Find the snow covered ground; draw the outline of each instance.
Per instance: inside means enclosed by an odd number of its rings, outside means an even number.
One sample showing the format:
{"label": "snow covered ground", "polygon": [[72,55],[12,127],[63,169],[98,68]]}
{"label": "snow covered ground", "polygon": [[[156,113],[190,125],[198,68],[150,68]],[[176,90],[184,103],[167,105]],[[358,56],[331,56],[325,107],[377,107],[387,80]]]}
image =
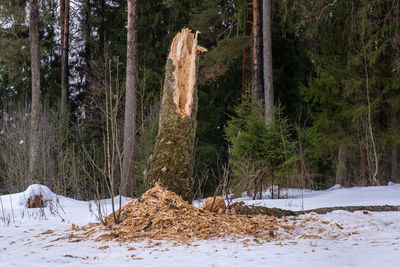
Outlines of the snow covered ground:
{"label": "snow covered ground", "polygon": [[[323,215],[309,214],[300,216],[306,223],[304,228],[297,229],[294,237],[285,241],[265,243],[261,245],[251,238],[239,240],[223,239],[204,241],[196,241],[189,245],[184,245],[168,242],[147,241],[131,243],[80,241],[69,238],[72,225],[82,226],[88,223],[97,221],[97,205],[93,202],[83,202],[55,195],[45,187],[34,184],[23,193],[0,196],[0,266],[78,266],[82,265],[97,266],[273,266],[400,266],[400,212],[366,212],[360,211],[352,213],[339,210]],[[252,204],[296,210],[338,206],[373,205],[400,205],[400,185],[392,184],[387,186],[341,189],[337,187],[322,191],[311,191],[289,190],[287,199],[274,200],[268,199],[254,201],[247,198],[240,198],[235,200]],[[39,191],[43,194],[43,200],[49,204],[43,209],[30,209],[26,207],[27,199]],[[319,238],[313,237],[315,221],[323,222],[325,232],[331,228],[341,234],[336,237],[321,234]],[[111,212],[111,199],[102,201],[101,207],[104,214]]]}
{"label": "snow covered ground", "polygon": [[327,207],[350,206],[366,206],[395,205],[400,205],[400,184],[389,183],[389,186],[353,187],[355,188],[341,188],[337,185],[327,190],[315,191],[309,190],[291,189],[281,194],[288,196],[288,199],[269,199],[270,195],[269,191],[263,194],[264,199],[258,200],[250,200],[247,198],[238,198],[233,201],[243,201],[249,205],[254,205],[272,207],[296,211],[313,209]]}

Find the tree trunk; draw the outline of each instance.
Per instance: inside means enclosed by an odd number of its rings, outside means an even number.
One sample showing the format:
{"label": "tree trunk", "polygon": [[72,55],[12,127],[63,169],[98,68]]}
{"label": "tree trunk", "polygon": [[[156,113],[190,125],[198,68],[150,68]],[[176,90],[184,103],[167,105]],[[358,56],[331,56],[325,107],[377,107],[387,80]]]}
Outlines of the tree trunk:
{"label": "tree trunk", "polygon": [[191,202],[192,198],[191,181],[193,173],[195,136],[197,123],[196,118],[198,106],[197,87],[197,81],[198,61],[199,57],[206,49],[198,45],[197,37],[199,33],[194,34],[188,29],[184,28],[181,32],[176,35],[172,43],[166,65],[166,70],[162,101],[160,110],[159,129],[155,144],[151,174],[153,181],[181,196],[185,200]]}
{"label": "tree trunk", "polygon": [[347,169],[346,165],[347,155],[347,149],[345,145],[339,145],[338,152],[338,161],[336,173],[336,184],[339,184],[343,186],[345,185],[347,176]]}
{"label": "tree trunk", "polygon": [[398,157],[399,151],[398,152],[399,145],[395,144],[392,149],[391,166],[391,180],[394,182],[396,182],[400,180],[399,163]]}
{"label": "tree trunk", "polygon": [[262,58],[262,44],[261,13],[261,9],[260,0],[253,0],[253,40],[252,63],[252,82],[253,102],[262,101],[262,77],[261,73],[262,69],[261,70]]}
{"label": "tree trunk", "polygon": [[107,53],[106,48],[106,41],[108,38],[108,36],[106,36],[106,11],[107,13],[106,6],[106,0],[98,0],[100,1],[92,2],[97,6],[93,8],[96,9],[100,9],[96,12],[98,12],[97,17],[100,13],[100,18],[97,19],[100,20],[98,32],[99,39],[98,40],[98,45],[94,45],[95,48],[96,46],[96,55],[104,56]]}
{"label": "tree trunk", "polygon": [[[249,85],[250,64],[250,47],[246,46],[243,50],[242,69],[242,103],[247,102],[249,99],[249,91],[250,83]],[[244,35],[246,36],[250,36],[251,32],[251,13],[247,11],[246,19],[244,27]]]}
{"label": "tree trunk", "polygon": [[29,15],[29,33],[30,47],[31,69],[32,96],[31,105],[30,132],[30,143],[29,166],[28,182],[31,183],[35,181],[36,177],[37,161],[38,157],[39,143],[38,126],[39,120],[39,116],[40,82],[40,67],[39,44],[39,17],[38,0],[30,0]]}
{"label": "tree trunk", "polygon": [[379,169],[379,162],[376,148],[375,139],[373,132],[372,121],[372,113],[370,96],[369,77],[369,68],[367,57],[367,51],[364,38],[364,30],[363,28],[362,34],[362,38],[361,38],[363,49],[364,70],[365,74],[365,81],[366,95],[368,107],[367,119],[368,123],[368,127],[370,138],[372,145],[374,160],[374,171],[372,177],[372,181],[373,185],[379,185],[379,182],[377,178],[378,173]]}
{"label": "tree trunk", "polygon": [[68,91],[68,87],[69,81],[68,83],[69,71],[68,63],[69,47],[69,32],[70,4],[70,0],[60,0],[60,14],[61,36],[61,112],[64,116],[66,112],[67,108]]}
{"label": "tree trunk", "polygon": [[367,151],[366,144],[364,144],[362,150],[362,174],[363,180],[362,182],[363,186],[368,186],[369,176],[368,156]]}
{"label": "tree trunk", "polygon": [[82,8],[83,8],[82,13],[83,19],[84,17],[84,21],[82,24],[82,29],[85,46],[84,59],[85,59],[84,72],[84,78],[85,76],[84,83],[84,90],[88,90],[89,88],[88,75],[90,70],[91,52],[91,29],[90,12],[91,14],[90,0],[84,0]]}
{"label": "tree trunk", "polygon": [[138,64],[137,60],[138,56],[138,29],[137,0],[128,0],[128,16],[127,39],[127,59],[126,82],[125,114],[124,123],[124,133],[123,156],[123,164],[121,182],[121,194],[125,196],[131,196],[136,187],[136,182],[134,176],[134,152],[135,144],[136,122],[136,95],[138,84]]}
{"label": "tree trunk", "polygon": [[271,0],[263,0],[263,65],[264,85],[265,117],[267,126],[272,120],[273,116],[274,100],[273,79],[272,56],[272,46],[271,23]]}

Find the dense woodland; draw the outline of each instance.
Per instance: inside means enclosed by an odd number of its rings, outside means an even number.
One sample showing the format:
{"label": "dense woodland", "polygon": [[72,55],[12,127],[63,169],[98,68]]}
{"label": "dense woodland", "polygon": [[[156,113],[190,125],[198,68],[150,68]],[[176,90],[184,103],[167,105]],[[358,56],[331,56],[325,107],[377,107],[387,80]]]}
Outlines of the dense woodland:
{"label": "dense woodland", "polygon": [[279,189],[289,187],[321,189],[337,184],[348,186],[384,185],[389,181],[400,182],[400,0],[203,0],[166,0],[160,1],[136,0],[0,0],[0,194],[24,191],[29,184],[38,183],[49,186],[54,192],[80,199],[102,198],[121,194],[137,196],[153,185],[151,170],[165,71],[165,65],[172,39],[184,27],[200,31],[199,43],[208,50],[200,59],[197,93],[199,101],[193,175],[190,179],[195,197],[232,192],[236,194],[246,191],[258,197],[256,193],[269,188],[281,198]]}

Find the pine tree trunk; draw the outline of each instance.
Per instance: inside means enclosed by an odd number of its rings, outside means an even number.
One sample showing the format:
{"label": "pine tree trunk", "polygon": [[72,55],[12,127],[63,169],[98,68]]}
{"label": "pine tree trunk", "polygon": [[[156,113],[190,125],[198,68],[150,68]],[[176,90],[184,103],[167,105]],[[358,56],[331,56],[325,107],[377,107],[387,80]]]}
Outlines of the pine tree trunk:
{"label": "pine tree trunk", "polygon": [[39,120],[39,113],[40,105],[39,101],[40,97],[40,67],[39,44],[39,17],[38,0],[30,0],[29,15],[29,31],[30,47],[31,69],[32,96],[31,105],[30,132],[30,143],[29,166],[29,173],[28,182],[31,183],[36,180],[36,174],[39,144],[38,126]]}
{"label": "pine tree trunk", "polygon": [[253,102],[262,101],[262,77],[261,73],[262,69],[261,67],[262,63],[262,44],[261,9],[260,0],[253,0],[253,40],[252,63],[252,82]]}
{"label": "pine tree trunk", "polygon": [[336,175],[336,184],[340,184],[340,185],[344,186],[346,182],[347,174],[346,159],[347,161],[347,149],[345,145],[340,145],[338,149],[338,161]]}
{"label": "pine tree trunk", "polygon": [[399,163],[398,155],[399,153],[399,145],[395,144],[392,149],[391,166],[391,178],[393,182],[396,182],[400,180]]}
{"label": "pine tree trunk", "polygon": [[174,192],[181,196],[185,200],[191,202],[192,198],[191,181],[193,174],[195,136],[197,123],[196,118],[198,106],[197,87],[197,76],[199,55],[207,49],[198,45],[197,39],[198,31],[195,35],[188,29],[184,28],[181,32],[176,35],[171,45],[170,52],[167,60],[165,78],[162,101],[160,110],[159,129],[154,149],[152,166],[151,171],[151,178],[165,188]]}
{"label": "pine tree trunk", "polygon": [[272,121],[273,117],[274,99],[273,78],[272,57],[272,45],[271,22],[271,0],[263,0],[263,66],[264,84],[265,114],[266,124],[268,124]]}
{"label": "pine tree trunk", "polygon": [[[242,101],[243,103],[248,101],[249,99],[249,90],[250,86],[249,82],[250,68],[250,47],[246,46],[243,50],[242,67]],[[251,14],[252,13],[248,12],[247,13],[246,19],[244,27],[244,32],[245,36],[250,36],[251,32]]]}
{"label": "pine tree trunk", "polygon": [[131,196],[136,187],[136,182],[134,176],[134,155],[135,143],[136,121],[136,109],[137,105],[136,100],[136,95],[138,84],[138,64],[137,60],[138,54],[138,29],[137,0],[128,0],[128,11],[127,44],[127,59],[126,82],[125,114],[124,121],[124,133],[123,156],[123,163],[120,193],[125,196]]}
{"label": "pine tree trunk", "polygon": [[68,90],[68,84],[69,70],[68,66],[69,44],[69,29],[70,7],[70,0],[60,0],[60,14],[61,36],[61,112],[64,116],[66,112],[67,108]]}

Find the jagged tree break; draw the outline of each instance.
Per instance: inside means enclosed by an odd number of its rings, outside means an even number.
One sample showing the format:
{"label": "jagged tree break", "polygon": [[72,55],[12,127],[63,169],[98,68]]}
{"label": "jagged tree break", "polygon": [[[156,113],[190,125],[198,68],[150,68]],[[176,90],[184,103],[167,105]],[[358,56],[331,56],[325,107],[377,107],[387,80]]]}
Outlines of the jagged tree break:
{"label": "jagged tree break", "polygon": [[158,182],[161,186],[178,194],[185,200],[191,202],[192,198],[191,185],[191,178],[193,174],[193,158],[196,128],[197,125],[196,118],[198,106],[197,88],[197,83],[198,61],[200,56],[206,49],[198,45],[197,37],[199,32],[192,34],[190,29],[185,28],[175,36],[172,42],[169,55],[167,59],[162,101],[160,109],[159,129],[153,155],[153,161],[151,171],[151,176],[154,182]]}

